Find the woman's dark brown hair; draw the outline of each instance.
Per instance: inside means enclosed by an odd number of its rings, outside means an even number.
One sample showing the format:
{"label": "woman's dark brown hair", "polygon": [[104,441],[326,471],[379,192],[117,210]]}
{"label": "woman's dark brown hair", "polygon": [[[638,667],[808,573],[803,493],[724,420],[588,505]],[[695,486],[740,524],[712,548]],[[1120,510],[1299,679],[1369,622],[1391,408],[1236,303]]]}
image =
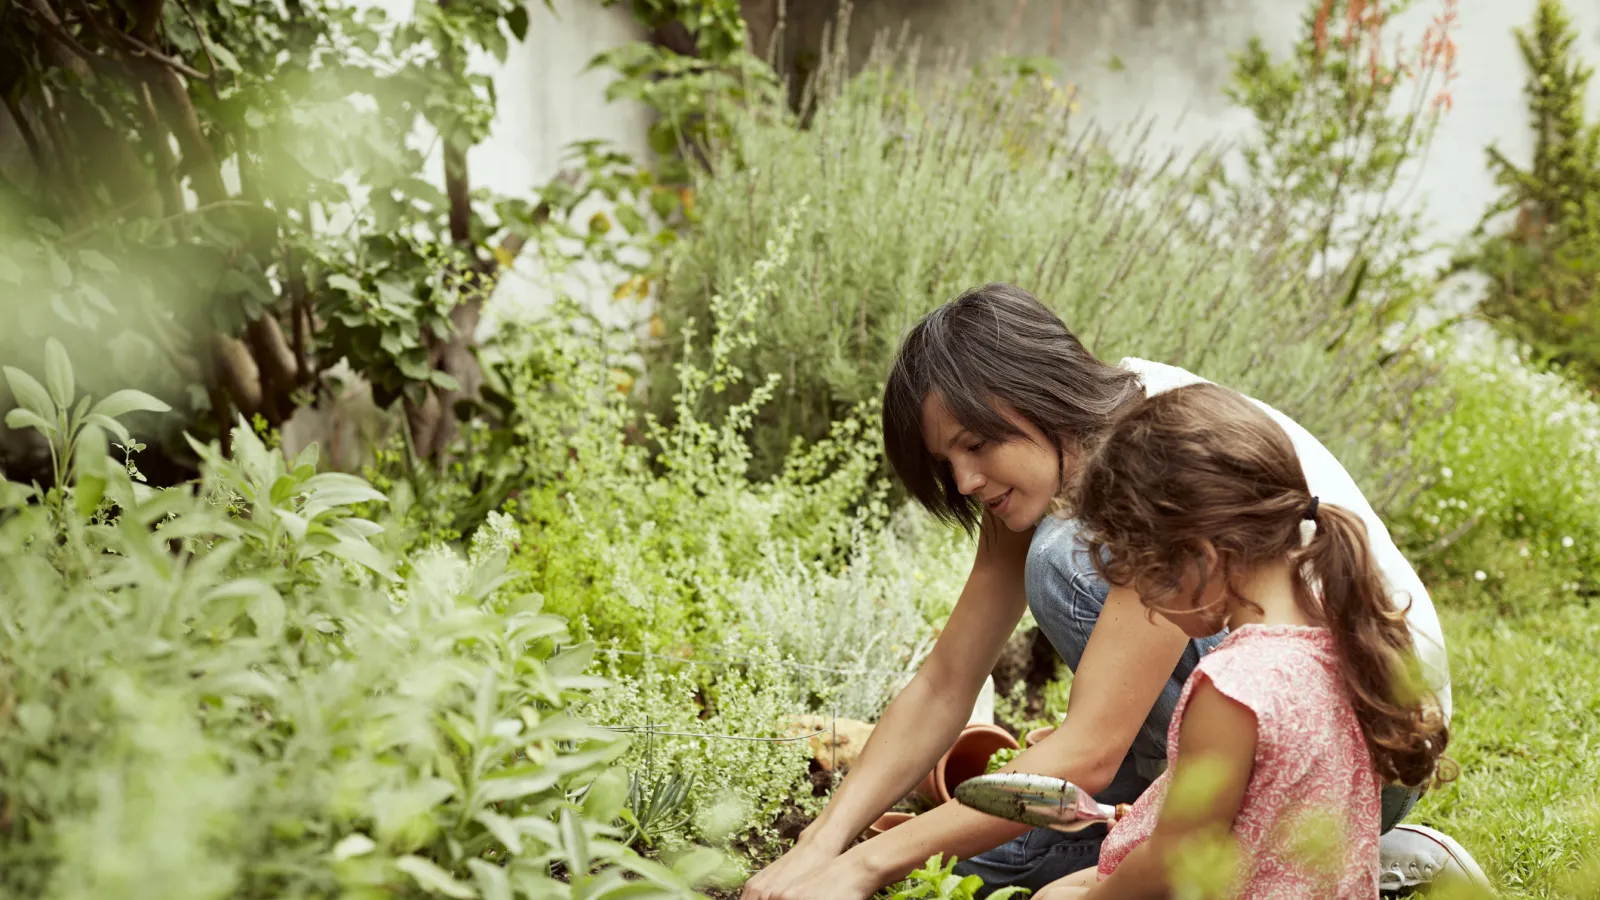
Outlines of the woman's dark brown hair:
{"label": "woman's dark brown hair", "polygon": [[923,317],[903,339],[888,377],[883,398],[882,427],[887,458],[912,496],[935,516],[973,531],[982,519],[982,503],[961,494],[948,467],[937,462],[925,447],[922,433],[924,400],[937,396],[961,425],[983,440],[1004,441],[1023,436],[1001,410],[1007,406],[1054,442],[1059,461],[1064,461],[1064,447],[1086,445],[1104,431],[1118,410],[1143,394],[1135,374],[1096,359],[1060,319],[1032,295],[1012,285],[995,283],[970,290]]}
{"label": "woman's dark brown hair", "polygon": [[[1067,497],[1067,507],[1082,523],[1100,573],[1111,584],[1137,586],[1146,605],[1156,606],[1179,594],[1186,572],[1200,572],[1193,599],[1204,594],[1208,569],[1205,548],[1209,542],[1227,599],[1250,604],[1236,589],[1236,579],[1256,567],[1288,560],[1295,574],[1295,600],[1307,617],[1331,630],[1338,651],[1339,668],[1379,774],[1388,781],[1414,787],[1453,777],[1453,767],[1442,756],[1449,737],[1440,712],[1420,684],[1412,639],[1402,610],[1396,609],[1369,547],[1365,523],[1354,511],[1313,499],[1290,437],[1263,409],[1239,394],[1214,385],[1198,383],[1159,394],[1129,408],[1092,449]],[[1309,512],[1316,526],[1311,540],[1302,547],[1301,523]]]}

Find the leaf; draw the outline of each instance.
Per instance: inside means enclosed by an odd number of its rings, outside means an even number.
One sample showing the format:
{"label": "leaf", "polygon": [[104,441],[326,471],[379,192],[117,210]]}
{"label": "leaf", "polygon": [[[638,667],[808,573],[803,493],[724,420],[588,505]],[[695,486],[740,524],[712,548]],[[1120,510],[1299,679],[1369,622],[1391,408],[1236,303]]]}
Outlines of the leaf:
{"label": "leaf", "polygon": [[40,417],[47,420],[54,419],[57,413],[57,406],[51,399],[49,392],[36,380],[32,376],[21,370],[10,366],[4,366],[3,370],[9,386],[17,401],[23,408],[31,411]]}
{"label": "leaf", "polygon": [[171,407],[163,401],[142,391],[131,389],[124,389],[114,392],[97,403],[91,408],[90,413],[116,418],[131,412],[140,411],[162,413],[170,411]]}
{"label": "leaf", "polygon": [[51,395],[59,408],[69,408],[75,396],[75,383],[71,364],[64,347],[54,337],[47,339],[45,348],[46,370],[46,381]]}
{"label": "leaf", "polygon": [[16,408],[7,413],[4,420],[7,427],[13,429],[18,430],[31,427],[46,435],[54,435],[57,431],[56,426],[41,417],[30,409]]}
{"label": "leaf", "polygon": [[49,736],[55,724],[55,715],[48,705],[30,701],[21,704],[14,713],[17,722],[25,735],[36,742],[41,742]]}
{"label": "leaf", "polygon": [[272,511],[295,541],[299,542],[305,539],[309,526],[308,520],[298,514],[282,509],[274,508]]}
{"label": "leaf", "polygon": [[596,652],[596,645],[592,642],[583,642],[567,648],[546,662],[546,669],[550,674],[558,679],[582,674],[592,661]]}
{"label": "leaf", "polygon": [[378,295],[383,305],[392,311],[404,314],[410,314],[419,304],[410,286],[392,279],[385,279],[377,282]]}
{"label": "leaf", "polygon": [[587,874],[591,866],[590,856],[587,839],[579,819],[572,814],[572,810],[568,808],[561,811],[560,822],[563,849],[566,853],[569,869],[575,877]]}
{"label": "leaf", "polygon": [[67,262],[52,246],[48,253],[52,277],[57,287],[65,288],[71,285],[73,281],[73,274]]}
{"label": "leaf", "polygon": [[328,286],[353,295],[360,295],[365,292],[360,283],[350,276],[343,274],[335,274],[328,277],[326,281]]}
{"label": "leaf", "polygon": [[107,483],[106,479],[98,475],[81,475],[77,478],[73,491],[74,506],[79,515],[86,518],[92,515],[98,507],[104,494]]}
{"label": "leaf", "polygon": [[247,613],[255,626],[257,636],[265,640],[274,642],[278,641],[284,630],[287,612],[285,603],[276,590],[268,588],[256,595],[249,605]]}
{"label": "leaf", "polygon": [[81,251],[78,255],[79,261],[91,269],[109,275],[116,275],[119,271],[115,264],[102,254],[97,251],[91,249]]}
{"label": "leaf", "polygon": [[672,869],[691,884],[702,883],[716,872],[727,861],[723,854],[709,848],[697,848],[684,854],[672,862]]}
{"label": "leaf", "polygon": [[485,810],[477,814],[474,819],[484,826],[505,848],[515,855],[521,855],[524,851],[520,832],[516,824],[510,819],[500,814]]}
{"label": "leaf", "polygon": [[396,868],[409,875],[426,891],[462,900],[473,900],[479,895],[469,886],[458,882],[447,872],[430,861],[414,855],[405,855],[395,861]]}
{"label": "leaf", "polygon": [[84,418],[85,424],[91,424],[109,432],[118,439],[118,443],[126,447],[131,443],[131,435],[127,428],[116,420],[97,413],[91,413]]}
{"label": "leaf", "polygon": [[486,666],[476,689],[473,711],[477,742],[481,745],[489,735],[498,695],[498,684],[495,671]]}
{"label": "leaf", "polygon": [[645,219],[634,207],[623,205],[615,208],[615,215],[618,222],[629,234],[640,234],[648,230],[648,224]]}
{"label": "leaf", "polygon": [[583,798],[582,804],[585,816],[594,821],[603,822],[610,822],[615,819],[626,801],[628,786],[627,776],[620,770],[610,769],[597,778],[590,786]]}
{"label": "leaf", "polygon": [[305,482],[301,489],[309,496],[307,506],[317,503],[328,508],[370,502],[387,502],[387,497],[362,478],[344,473],[328,472],[313,476]]}
{"label": "leaf", "polygon": [[110,300],[99,287],[88,282],[79,282],[78,291],[89,304],[107,315],[117,315],[117,310]]}
{"label": "leaf", "polygon": [[472,872],[484,900],[512,900],[513,895],[506,869],[476,858],[467,860],[467,866]]}
{"label": "leaf", "polygon": [[365,567],[385,578],[391,580],[395,578],[392,570],[380,551],[369,543],[353,541],[346,538],[342,538],[326,549],[331,555]]}
{"label": "leaf", "polygon": [[509,29],[516,40],[520,42],[526,39],[530,22],[528,10],[524,5],[517,4],[506,17],[506,22]]}
{"label": "leaf", "polygon": [[338,862],[371,853],[377,846],[375,842],[365,834],[357,832],[347,836],[336,844],[331,852],[332,858]]}
{"label": "leaf", "polygon": [[241,72],[242,68],[237,58],[225,45],[213,41],[209,43],[208,48],[220,67],[231,72]]}

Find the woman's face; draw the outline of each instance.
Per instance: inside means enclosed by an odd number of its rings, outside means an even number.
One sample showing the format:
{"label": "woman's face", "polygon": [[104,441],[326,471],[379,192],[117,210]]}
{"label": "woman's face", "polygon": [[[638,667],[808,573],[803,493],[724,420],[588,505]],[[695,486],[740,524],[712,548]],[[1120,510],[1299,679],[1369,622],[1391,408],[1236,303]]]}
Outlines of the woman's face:
{"label": "woman's face", "polygon": [[1049,510],[1060,488],[1060,460],[1056,448],[1045,435],[1010,408],[1002,406],[999,410],[1024,436],[1004,441],[985,441],[964,428],[935,394],[923,401],[923,439],[926,447],[938,462],[948,465],[961,494],[982,500],[990,516],[1019,533],[1035,526]]}

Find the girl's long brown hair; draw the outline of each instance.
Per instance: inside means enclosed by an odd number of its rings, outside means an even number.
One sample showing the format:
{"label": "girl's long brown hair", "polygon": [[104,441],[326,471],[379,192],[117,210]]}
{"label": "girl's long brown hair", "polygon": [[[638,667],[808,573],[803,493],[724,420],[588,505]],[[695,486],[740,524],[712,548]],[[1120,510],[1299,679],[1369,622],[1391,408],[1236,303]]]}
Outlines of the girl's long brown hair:
{"label": "girl's long brown hair", "polygon": [[1091,451],[1066,499],[1066,510],[1079,519],[1091,545],[1091,557],[1109,583],[1137,587],[1146,606],[1161,607],[1181,591],[1186,573],[1199,571],[1194,599],[1204,594],[1208,570],[1205,544],[1215,549],[1215,574],[1224,579],[1224,595],[1235,602],[1251,603],[1235,589],[1236,577],[1260,566],[1289,560],[1295,576],[1295,600],[1310,620],[1326,626],[1334,636],[1340,671],[1379,774],[1387,781],[1416,787],[1453,777],[1453,765],[1443,758],[1449,735],[1438,706],[1420,682],[1413,644],[1402,610],[1396,608],[1370,549],[1363,520],[1351,510],[1317,501],[1314,537],[1302,547],[1301,524],[1313,501],[1290,437],[1264,410],[1237,393],[1208,383],[1164,392],[1130,407]]}

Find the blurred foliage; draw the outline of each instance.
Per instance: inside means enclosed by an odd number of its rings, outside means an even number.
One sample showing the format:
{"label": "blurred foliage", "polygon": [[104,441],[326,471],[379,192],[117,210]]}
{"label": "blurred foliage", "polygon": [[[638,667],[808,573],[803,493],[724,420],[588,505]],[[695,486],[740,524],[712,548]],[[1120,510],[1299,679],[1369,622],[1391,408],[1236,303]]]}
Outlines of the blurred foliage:
{"label": "blurred foliage", "polygon": [[[620,248],[652,232],[633,207],[649,193],[654,179],[598,144],[573,147],[569,168],[532,199],[499,196],[471,182],[467,151],[487,138],[496,103],[493,79],[468,63],[478,55],[500,61],[529,28],[529,8],[518,0],[422,1],[408,20],[391,21],[382,8],[329,2],[109,0],[75,3],[29,0],[0,8],[0,89],[20,150],[0,166],[0,350],[22,365],[37,364],[43,336],[56,335],[84,365],[84,382],[136,383],[178,409],[165,432],[187,425],[224,440],[234,411],[279,425],[301,404],[326,397],[330,369],[342,361],[369,383],[380,409],[404,399],[414,455],[433,457],[455,437],[454,403],[475,396],[482,378],[472,347],[484,300],[527,243],[559,237],[570,252],[628,267],[642,265]],[[590,196],[618,203],[617,230],[604,215],[576,227],[565,220]]]}
{"label": "blurred foliage", "polygon": [[1579,35],[1560,0],[1540,0],[1530,27],[1515,32],[1527,72],[1525,91],[1534,147],[1528,166],[1518,166],[1498,148],[1489,148],[1489,163],[1504,194],[1485,217],[1485,230],[1508,213],[1516,214],[1510,226],[1487,234],[1457,262],[1459,268],[1470,268],[1488,276],[1490,286],[1480,310],[1515,340],[1531,348],[1536,362],[1559,365],[1594,389],[1600,389],[1600,123],[1590,122],[1586,109],[1587,88],[1593,73],[1574,45]]}

